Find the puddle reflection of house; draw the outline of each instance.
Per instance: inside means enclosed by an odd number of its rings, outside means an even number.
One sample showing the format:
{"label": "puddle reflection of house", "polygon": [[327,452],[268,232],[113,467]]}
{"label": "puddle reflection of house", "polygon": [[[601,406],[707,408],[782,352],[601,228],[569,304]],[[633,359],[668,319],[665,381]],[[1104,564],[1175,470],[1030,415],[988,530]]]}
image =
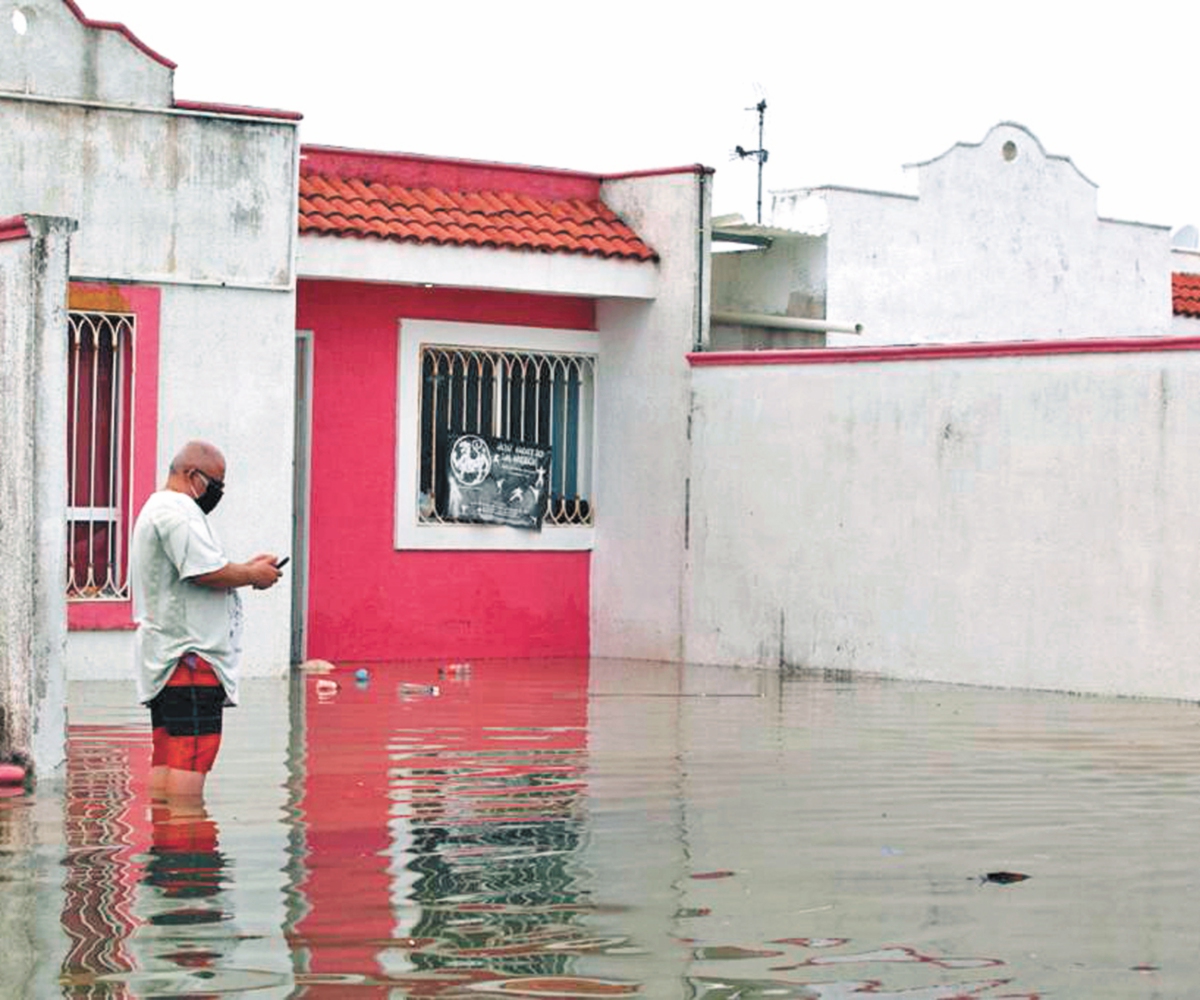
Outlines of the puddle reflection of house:
{"label": "puddle reflection of house", "polygon": [[[300,887],[308,909],[295,926],[295,939],[306,973],[375,968],[388,975],[453,967],[456,956],[473,957],[493,974],[548,974],[565,970],[564,951],[537,945],[569,938],[591,901],[574,868],[582,834],[587,712],[587,664],[580,661],[498,663],[474,670],[468,683],[441,683],[437,697],[394,698],[373,685],[342,688],[334,699],[307,698],[305,796],[298,802],[311,868]],[[414,686],[437,679],[405,666],[402,673]],[[349,745],[343,737],[348,728],[356,734]]]}

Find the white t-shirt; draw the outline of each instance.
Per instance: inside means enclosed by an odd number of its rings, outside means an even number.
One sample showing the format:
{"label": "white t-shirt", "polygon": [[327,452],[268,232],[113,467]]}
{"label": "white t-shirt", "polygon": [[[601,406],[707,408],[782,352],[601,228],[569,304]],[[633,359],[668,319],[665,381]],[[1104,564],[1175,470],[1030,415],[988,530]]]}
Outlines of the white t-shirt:
{"label": "white t-shirt", "polygon": [[227,705],[237,704],[237,667],[241,649],[242,604],[237,590],[213,588],[194,583],[191,578],[219,570],[229,562],[206,516],[188,494],[164,489],[149,496],[134,525],[130,552],[133,616],[136,623],[135,658],[139,701],[146,704],[164,687],[179,658],[190,650],[211,663],[225,690]]}

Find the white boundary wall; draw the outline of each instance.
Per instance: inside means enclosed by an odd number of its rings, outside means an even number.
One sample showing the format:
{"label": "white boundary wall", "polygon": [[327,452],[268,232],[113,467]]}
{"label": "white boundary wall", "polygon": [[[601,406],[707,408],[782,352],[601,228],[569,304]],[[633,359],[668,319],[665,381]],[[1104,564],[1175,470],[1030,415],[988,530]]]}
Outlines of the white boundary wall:
{"label": "white boundary wall", "polygon": [[1184,350],[761,366],[696,367],[693,371],[692,559],[684,658],[690,661],[859,671],[916,679],[1114,694],[1199,699],[1200,599],[1200,351]]}

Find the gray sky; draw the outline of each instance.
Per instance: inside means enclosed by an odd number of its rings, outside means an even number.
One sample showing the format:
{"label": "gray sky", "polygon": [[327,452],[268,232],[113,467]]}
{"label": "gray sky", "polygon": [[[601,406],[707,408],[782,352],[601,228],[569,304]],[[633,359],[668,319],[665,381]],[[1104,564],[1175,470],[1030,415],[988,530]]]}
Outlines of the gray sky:
{"label": "gray sky", "polygon": [[587,4],[526,0],[407,3],[402,0],[202,0],[78,0],[87,17],[123,22],[149,46],[177,63],[176,97],[301,111],[303,142],[612,172],[701,162],[716,168],[714,212],[755,216],[755,163],[730,159],[734,145],[757,147],[756,101],[767,99],[765,190],[836,184],[910,193],[916,180],[902,165],[932,158],[959,141],[978,142],[997,121],[1016,121],[1034,132],[1048,153],[1068,156],[1097,186],[1100,215],[1174,226],[1200,221],[1200,2],[1150,0],[1117,4],[1018,0],[989,4],[936,0],[827,0],[769,4],[618,0]]}

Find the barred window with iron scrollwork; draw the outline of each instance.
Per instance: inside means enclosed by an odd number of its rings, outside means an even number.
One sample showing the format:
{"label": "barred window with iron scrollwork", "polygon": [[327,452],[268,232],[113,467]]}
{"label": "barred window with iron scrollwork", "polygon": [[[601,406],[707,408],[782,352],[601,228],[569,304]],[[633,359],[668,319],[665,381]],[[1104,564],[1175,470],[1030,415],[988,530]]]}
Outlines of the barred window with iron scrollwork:
{"label": "barred window with iron scrollwork", "polygon": [[422,523],[453,523],[448,514],[447,456],[453,437],[466,432],[551,448],[549,499],[544,522],[545,526],[590,526],[595,522],[592,489],[593,427],[596,357],[589,354],[423,344],[421,348],[419,490],[418,516]]}
{"label": "barred window with iron scrollwork", "polygon": [[70,600],[129,599],[127,544],[130,514],[130,476],[132,359],[135,318],[133,314],[73,310],[68,313],[69,354],[68,369],[68,561],[67,596]]}

